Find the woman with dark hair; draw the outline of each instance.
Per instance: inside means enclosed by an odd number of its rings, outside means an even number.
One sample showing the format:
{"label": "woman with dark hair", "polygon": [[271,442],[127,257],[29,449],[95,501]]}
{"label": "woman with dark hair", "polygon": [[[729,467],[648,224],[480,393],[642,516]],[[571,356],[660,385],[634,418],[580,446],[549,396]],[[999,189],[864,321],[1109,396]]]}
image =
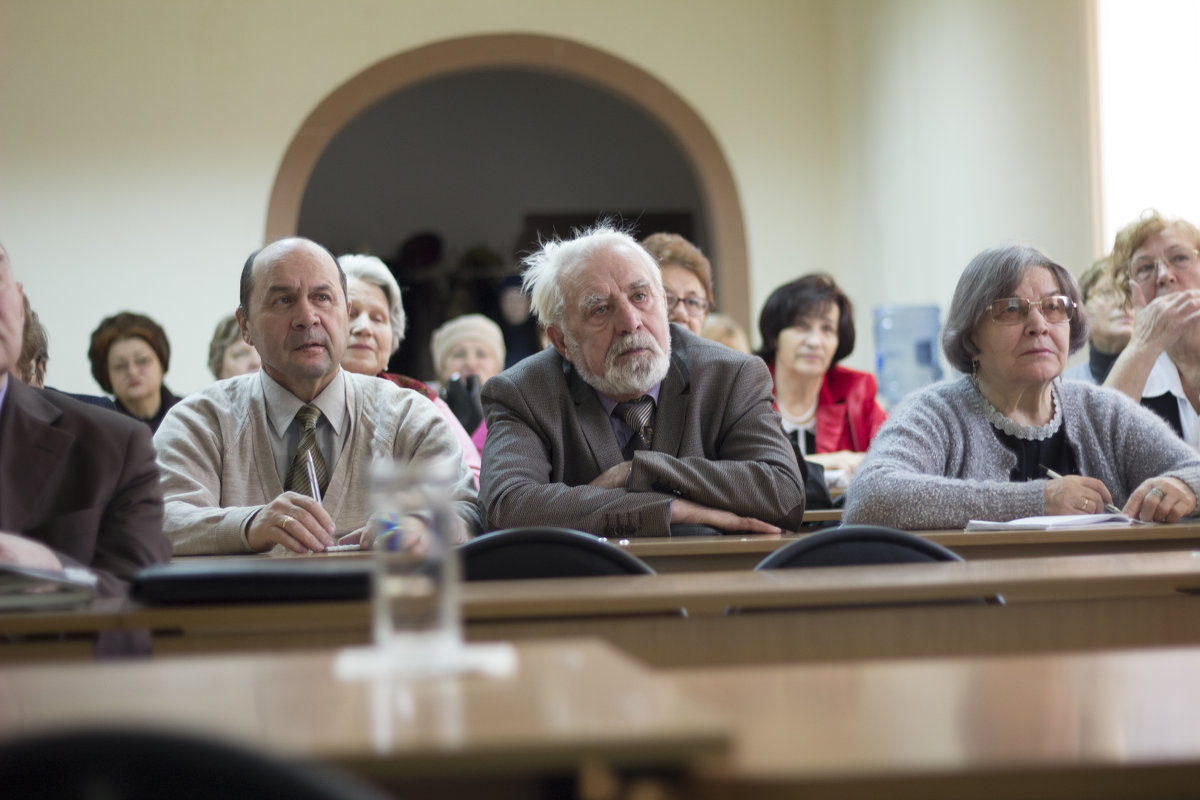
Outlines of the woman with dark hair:
{"label": "woman with dark hair", "polygon": [[164,386],[163,379],[169,367],[170,347],[164,331],[156,322],[147,316],[130,312],[122,312],[103,320],[92,334],[89,353],[92,375],[104,391],[113,394],[117,410],[147,424],[155,432],[168,411],[179,399]]}
{"label": "woman with dark hair", "polygon": [[873,375],[846,368],[836,364],[854,350],[855,338],[852,303],[828,274],[814,272],[777,288],[768,298],[760,314],[759,325],[763,345],[759,352],[772,371],[776,403],[785,433],[789,435],[802,458],[822,465],[827,470],[842,470],[852,476],[887,415],[876,399],[877,384]]}
{"label": "woman with dark hair", "polygon": [[1110,502],[1141,519],[1170,523],[1195,512],[1200,484],[1200,457],[1174,435],[1161,419],[1124,396],[1081,381],[1060,379],[1069,354],[1088,342],[1089,320],[1078,311],[1080,292],[1070,273],[1033,248],[1009,246],[983,251],[968,264],[955,290],[941,342],[948,361],[966,376],[934,385],[907,397],[880,432],[849,491],[844,519],[848,522],[879,524],[908,529],[962,528],[971,518],[1001,521],[1031,516],[1098,513]]}

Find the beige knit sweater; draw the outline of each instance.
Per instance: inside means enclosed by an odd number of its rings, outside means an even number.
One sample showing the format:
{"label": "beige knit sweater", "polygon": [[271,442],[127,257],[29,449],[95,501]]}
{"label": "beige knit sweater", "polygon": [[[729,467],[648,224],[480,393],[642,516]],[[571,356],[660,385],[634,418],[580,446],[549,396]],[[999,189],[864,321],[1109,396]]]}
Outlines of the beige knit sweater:
{"label": "beige knit sweater", "polygon": [[[169,412],[154,438],[165,502],[164,529],[176,554],[248,553],[243,527],[250,516],[283,491],[269,444],[265,401],[259,375],[253,374],[218,382],[184,399]],[[392,458],[419,464],[453,458],[460,470],[452,495],[455,511],[472,535],[481,527],[473,476],[463,464],[460,445],[436,407],[421,395],[376,377],[345,373],[350,429],[332,472],[322,503],[335,522],[337,536],[359,530],[372,514],[369,484],[371,462],[377,458]]]}

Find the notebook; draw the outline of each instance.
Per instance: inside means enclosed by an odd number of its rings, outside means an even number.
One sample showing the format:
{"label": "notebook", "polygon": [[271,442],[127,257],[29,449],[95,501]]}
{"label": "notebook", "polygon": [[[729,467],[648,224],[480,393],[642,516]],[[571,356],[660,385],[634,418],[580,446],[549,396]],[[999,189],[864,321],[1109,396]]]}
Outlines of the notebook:
{"label": "notebook", "polygon": [[1101,513],[1097,514],[1057,515],[1026,517],[1003,522],[980,520],[970,520],[964,530],[971,531],[1021,530],[1042,530],[1088,528],[1122,527],[1149,524],[1120,513]]}
{"label": "notebook", "polygon": [[93,600],[96,581],[96,576],[88,570],[72,567],[61,570],[40,569],[0,563],[0,610],[44,610],[85,606]]}

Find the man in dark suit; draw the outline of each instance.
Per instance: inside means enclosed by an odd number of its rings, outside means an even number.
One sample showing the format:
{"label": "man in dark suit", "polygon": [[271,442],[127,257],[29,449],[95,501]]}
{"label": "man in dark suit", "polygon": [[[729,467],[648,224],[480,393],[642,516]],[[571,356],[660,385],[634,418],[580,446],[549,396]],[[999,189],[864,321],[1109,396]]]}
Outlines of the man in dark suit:
{"label": "man in dark suit", "polygon": [[774,532],[797,529],[803,516],[804,496],[796,459],[771,407],[771,380],[764,362],[702,339],[667,321],[664,292],[657,263],[629,235],[600,226],[574,240],[550,243],[526,260],[525,284],[553,346],[489,380],[482,391],[489,433],[483,451],[480,497],[489,529],[541,525],[568,527],[607,536],[668,536],[672,523],[704,524],[727,531]]}
{"label": "man in dark suit", "polygon": [[6,250],[0,245],[0,561],[50,569],[74,568],[87,571],[97,578],[97,593],[107,597],[125,593],[128,579],[142,566],[170,559],[170,546],[162,531],[163,504],[156,461],[148,427],[133,420],[77,401],[64,395],[30,388],[9,372],[15,368],[21,350],[24,316],[21,285],[15,281]]}

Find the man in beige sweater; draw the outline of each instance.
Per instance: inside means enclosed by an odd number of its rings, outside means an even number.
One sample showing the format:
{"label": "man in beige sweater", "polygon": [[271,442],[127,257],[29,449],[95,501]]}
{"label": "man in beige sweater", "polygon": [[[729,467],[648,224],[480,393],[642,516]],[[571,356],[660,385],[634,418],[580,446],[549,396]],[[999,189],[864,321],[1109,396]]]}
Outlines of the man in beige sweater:
{"label": "man in beige sweater", "polygon": [[[453,461],[458,466],[451,497],[461,528],[456,535],[459,540],[481,529],[473,478],[462,463],[460,446],[437,409],[422,396],[381,379],[344,372],[340,365],[348,334],[346,279],[332,255],[318,244],[300,237],[277,241],[252,254],[243,267],[238,318],[244,339],[260,352],[262,372],[221,381],[183,400],[170,411],[155,437],[166,505],[164,527],[176,554],[262,552],[278,545],[296,552],[323,551],[344,536],[361,530],[372,514],[369,486],[371,463],[378,458],[398,459],[416,468]],[[311,458],[318,486],[311,486],[307,466]]]}

